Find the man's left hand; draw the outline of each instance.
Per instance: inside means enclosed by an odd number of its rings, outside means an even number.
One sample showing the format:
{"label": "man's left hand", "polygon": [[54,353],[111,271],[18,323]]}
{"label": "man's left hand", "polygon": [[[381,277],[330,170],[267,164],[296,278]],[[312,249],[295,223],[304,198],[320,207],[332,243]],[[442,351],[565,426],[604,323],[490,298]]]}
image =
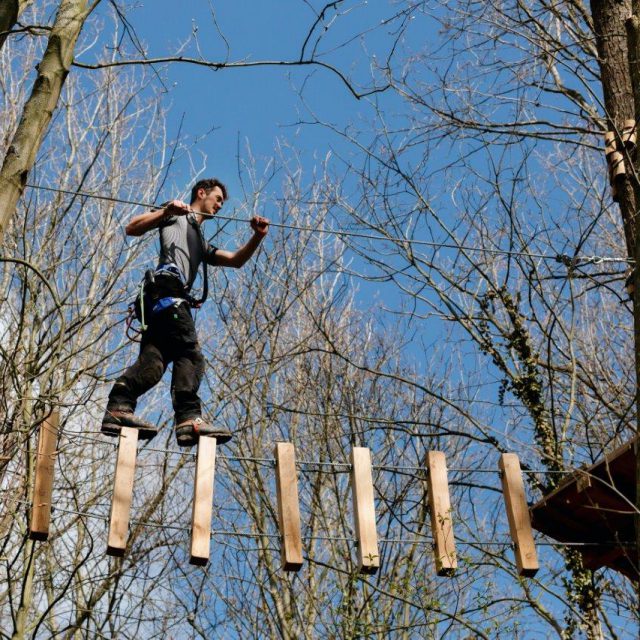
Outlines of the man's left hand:
{"label": "man's left hand", "polygon": [[254,232],[262,238],[266,236],[268,232],[269,220],[266,218],[259,216],[254,216],[250,221],[250,225]]}

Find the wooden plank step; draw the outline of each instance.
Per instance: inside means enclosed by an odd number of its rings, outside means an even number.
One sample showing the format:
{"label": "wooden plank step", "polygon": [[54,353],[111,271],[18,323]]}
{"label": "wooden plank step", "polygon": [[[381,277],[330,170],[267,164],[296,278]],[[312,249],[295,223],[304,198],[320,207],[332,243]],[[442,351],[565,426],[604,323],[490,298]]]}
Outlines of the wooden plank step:
{"label": "wooden plank step", "polygon": [[114,480],[113,496],[112,500],[107,548],[107,555],[119,557],[125,555],[129,526],[130,510],[132,501],[137,452],[138,434],[138,429],[131,427],[122,427],[119,437],[118,449]]}
{"label": "wooden plank step", "polygon": [[36,458],[36,465],[31,518],[29,530],[30,539],[43,541],[48,539],[51,516],[52,496],[57,440],[59,425],[59,412],[55,411],[45,420],[40,425]]}
{"label": "wooden plank step", "polygon": [[303,564],[302,551],[301,528],[297,473],[295,462],[295,451],[293,443],[278,442],[275,448],[276,470],[276,487],[278,508],[279,524],[281,539],[281,550],[282,568],[286,571],[298,571]]}

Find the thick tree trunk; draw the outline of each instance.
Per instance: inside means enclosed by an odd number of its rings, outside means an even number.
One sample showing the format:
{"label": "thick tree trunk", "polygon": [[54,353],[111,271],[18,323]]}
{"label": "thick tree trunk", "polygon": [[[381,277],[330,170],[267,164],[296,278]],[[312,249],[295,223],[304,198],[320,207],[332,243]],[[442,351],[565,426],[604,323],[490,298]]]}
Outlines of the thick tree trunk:
{"label": "thick tree trunk", "polygon": [[[631,13],[631,0],[591,0],[591,8],[597,48],[606,117],[607,130],[620,132],[625,119],[633,119],[635,114],[632,83],[629,72],[627,39],[625,24]],[[625,234],[627,253],[631,258],[635,255],[635,206],[637,195],[634,187],[632,158],[625,152],[626,177],[618,186],[619,202]]]}
{"label": "thick tree trunk", "polygon": [[87,0],[61,0],[45,53],[38,67],[38,75],[34,83],[31,95],[25,105],[20,122],[6,154],[0,173],[0,241],[8,223],[13,215],[18,201],[24,190],[28,174],[34,163],[37,152],[44,138],[54,110],[58,102],[61,90],[73,59],[75,44],[89,12]]}
{"label": "thick tree trunk", "polygon": [[[629,41],[629,73],[633,86],[634,103],[636,121],[640,116],[640,0],[632,0],[632,16],[626,21]],[[635,245],[634,255],[635,259],[634,280],[635,291],[634,300],[634,329],[635,351],[636,387],[636,413],[638,422],[636,426],[636,435],[640,434],[640,304],[640,271],[637,267],[640,259],[640,240]],[[640,568],[640,456],[637,451],[636,456],[636,510],[635,517],[636,567]],[[635,185],[636,193],[636,198],[640,197],[640,184],[636,181]],[[636,157],[635,168],[637,172],[640,168],[640,160]],[[639,580],[637,594],[640,602],[640,582]]]}
{"label": "thick tree trunk", "polygon": [[31,4],[32,0],[0,0],[0,49],[2,48],[10,30],[14,27],[20,15],[25,8]]}
{"label": "thick tree trunk", "polygon": [[[636,0],[592,0],[591,5],[599,57],[604,100],[610,130],[620,131],[623,119],[640,119],[640,70],[637,62],[640,58],[638,33],[640,1]],[[628,256],[634,258],[637,265],[640,257],[640,245],[636,230],[636,203],[640,202],[639,163],[631,154],[625,154],[626,178],[620,190],[620,205]],[[640,395],[637,390],[640,377],[640,293],[640,274],[636,268],[634,274],[635,293],[634,302],[634,330],[636,381],[636,400],[637,420],[640,419]],[[636,508],[636,541],[640,551],[640,518]],[[636,466],[636,486],[640,489],[640,459]],[[636,422],[636,433],[640,432]],[[636,492],[640,501],[640,491]],[[636,554],[636,563],[640,560]]]}

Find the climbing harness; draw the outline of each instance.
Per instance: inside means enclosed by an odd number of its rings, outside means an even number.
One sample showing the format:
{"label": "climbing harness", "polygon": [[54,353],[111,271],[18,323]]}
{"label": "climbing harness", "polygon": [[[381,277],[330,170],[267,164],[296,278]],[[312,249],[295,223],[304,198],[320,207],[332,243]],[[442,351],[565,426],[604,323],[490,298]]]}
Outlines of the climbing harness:
{"label": "climbing harness", "polygon": [[[135,342],[139,342],[141,334],[148,329],[147,319],[152,316],[172,306],[176,308],[181,304],[187,302],[191,308],[199,309],[208,297],[208,273],[207,264],[203,261],[203,283],[202,294],[200,298],[194,298],[187,289],[186,278],[176,263],[159,264],[155,270],[148,269],[140,284],[137,297],[129,306],[125,326],[125,332],[128,338]],[[153,300],[153,291],[156,276],[169,276],[178,279],[184,290],[184,294],[180,296],[166,296]],[[206,255],[207,243],[199,224],[190,221],[198,233],[202,247],[203,255]],[[132,323],[137,319],[140,323],[140,329],[135,328]]]}

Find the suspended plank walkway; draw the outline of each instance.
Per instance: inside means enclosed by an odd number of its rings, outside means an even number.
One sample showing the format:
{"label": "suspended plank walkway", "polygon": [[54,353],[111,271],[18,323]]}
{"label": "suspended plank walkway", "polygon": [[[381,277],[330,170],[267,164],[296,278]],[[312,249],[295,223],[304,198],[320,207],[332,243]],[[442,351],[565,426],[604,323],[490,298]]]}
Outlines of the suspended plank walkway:
{"label": "suspended plank walkway", "polygon": [[[375,574],[380,566],[371,450],[365,447],[353,447],[350,462],[353,526],[357,549],[357,566],[360,573]],[[282,566],[283,571],[298,571],[303,565],[303,550],[295,449],[292,443],[280,442],[275,444],[275,483]],[[438,451],[428,451],[426,457],[428,500],[432,527],[435,569],[438,575],[451,576],[456,572],[458,562],[454,532],[455,517],[451,502],[445,453]],[[499,465],[509,528],[519,575],[534,576],[539,567],[519,461],[515,454],[502,454]],[[126,554],[137,457],[138,432],[135,428],[123,427],[119,436],[106,553],[114,557]],[[210,561],[211,525],[214,503],[214,484],[216,449],[216,438],[201,435],[197,447],[191,529],[190,564],[204,566]],[[31,539],[47,540],[49,532],[59,416],[55,412],[40,427],[30,530]]]}

